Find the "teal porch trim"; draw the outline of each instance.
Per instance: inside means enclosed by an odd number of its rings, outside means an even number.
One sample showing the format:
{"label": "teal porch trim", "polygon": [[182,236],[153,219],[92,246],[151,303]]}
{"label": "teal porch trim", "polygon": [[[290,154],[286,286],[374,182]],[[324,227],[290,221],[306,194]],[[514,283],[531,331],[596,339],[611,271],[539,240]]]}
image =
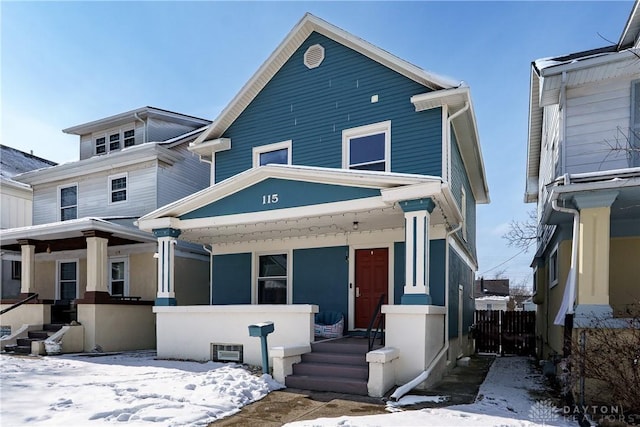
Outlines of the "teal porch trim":
{"label": "teal porch trim", "polygon": [[404,294],[401,298],[401,305],[432,305],[432,299],[430,295],[426,294]]}
{"label": "teal porch trim", "polygon": [[155,303],[156,306],[177,306],[177,302],[175,298],[156,298]]}
{"label": "teal porch trim", "polygon": [[421,199],[402,201],[399,204],[404,212],[409,212],[425,210],[431,213],[435,207],[434,201],[430,198],[421,198]]}
{"label": "teal porch trim", "polygon": [[154,229],[152,230],[155,237],[159,238],[162,237],[172,237],[177,238],[181,234],[181,230],[177,229],[169,228],[163,228],[159,229]]}
{"label": "teal porch trim", "polygon": [[275,178],[268,178],[228,196],[180,216],[181,220],[204,218],[227,215],[257,212],[314,205],[380,196],[379,189],[308,182]]}

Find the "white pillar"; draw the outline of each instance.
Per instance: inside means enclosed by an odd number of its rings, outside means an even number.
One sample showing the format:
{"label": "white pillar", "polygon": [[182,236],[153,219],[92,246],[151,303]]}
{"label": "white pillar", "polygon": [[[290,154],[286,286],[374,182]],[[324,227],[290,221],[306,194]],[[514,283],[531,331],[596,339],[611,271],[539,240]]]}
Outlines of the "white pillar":
{"label": "white pillar", "polygon": [[158,283],[156,305],[176,305],[174,277],[175,263],[175,247],[180,230],[167,228],[167,229],[152,230],[158,239]]}
{"label": "white pillar", "polygon": [[405,213],[405,278],[404,293],[401,300],[401,304],[424,304],[428,305],[432,303],[429,287],[429,236],[430,214],[435,206],[434,202],[429,198],[399,202],[401,207]]}
{"label": "white pillar", "polygon": [[35,242],[28,240],[21,240],[18,242],[21,246],[21,294],[29,295],[36,293],[35,278]]}

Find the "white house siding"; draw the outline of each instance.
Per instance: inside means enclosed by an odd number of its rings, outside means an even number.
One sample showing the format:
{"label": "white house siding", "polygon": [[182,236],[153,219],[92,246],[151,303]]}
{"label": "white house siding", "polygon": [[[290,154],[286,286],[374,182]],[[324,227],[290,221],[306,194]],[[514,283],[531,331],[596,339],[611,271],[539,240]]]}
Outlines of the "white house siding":
{"label": "white house siding", "polygon": [[187,196],[208,186],[210,182],[210,165],[200,161],[198,156],[187,150],[188,143],[186,142],[176,147],[171,150],[183,157],[170,167],[160,164],[158,170],[158,206],[163,206],[174,201]]}
{"label": "white house siding", "polygon": [[627,153],[623,150],[615,151],[611,149],[617,145],[616,140],[625,147],[628,143],[628,136],[630,123],[631,81],[640,78],[640,72],[631,77],[618,78],[567,90],[566,135],[566,165],[565,172],[570,173],[578,173],[625,168],[629,166],[627,158]]}
{"label": "white house siding", "polygon": [[191,131],[199,127],[198,125],[188,126],[175,123],[154,118],[149,118],[147,121],[148,142],[155,142],[164,141]]}
{"label": "white house siding", "polygon": [[31,225],[32,217],[32,193],[31,188],[22,188],[16,187],[3,180],[0,186],[0,206],[2,206],[1,213],[0,228],[4,229]]}
{"label": "white house siding", "polygon": [[[156,188],[156,181],[157,161],[151,161],[126,168],[117,168],[110,171],[59,181],[44,185],[39,185],[34,188],[34,209],[33,220],[35,225],[58,221],[59,217],[58,196],[58,188],[63,185],[78,183],[78,217],[134,216],[138,217],[149,212],[157,207]],[[108,204],[109,189],[107,177],[127,172],[127,201],[115,204]]]}
{"label": "white house siding", "polygon": [[[540,161],[539,182],[538,186],[539,190],[538,200],[542,201],[546,200],[547,195],[546,186],[556,178],[557,174],[558,166],[560,162],[559,150],[560,142],[560,115],[559,104],[544,107]],[[543,204],[539,202],[538,207],[538,218],[540,218]]]}

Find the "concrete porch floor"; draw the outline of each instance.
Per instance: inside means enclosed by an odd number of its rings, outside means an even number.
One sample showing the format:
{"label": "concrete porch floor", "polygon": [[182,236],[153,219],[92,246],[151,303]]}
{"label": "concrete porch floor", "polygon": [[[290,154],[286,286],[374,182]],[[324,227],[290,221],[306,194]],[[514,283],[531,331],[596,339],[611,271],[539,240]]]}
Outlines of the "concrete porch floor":
{"label": "concrete porch floor", "polygon": [[[228,427],[255,426],[274,427],[283,425],[289,422],[327,417],[371,415],[386,413],[386,401],[395,389],[389,391],[386,398],[376,398],[335,393],[293,389],[272,392],[263,399],[246,406],[237,414],[210,424],[211,427],[224,426]],[[449,406],[453,405],[471,403],[475,400],[478,390],[494,360],[493,356],[472,355],[468,366],[457,366],[437,384],[427,390],[413,390],[407,394],[418,395],[447,395],[450,399],[441,403],[427,402],[404,407],[408,410]]]}

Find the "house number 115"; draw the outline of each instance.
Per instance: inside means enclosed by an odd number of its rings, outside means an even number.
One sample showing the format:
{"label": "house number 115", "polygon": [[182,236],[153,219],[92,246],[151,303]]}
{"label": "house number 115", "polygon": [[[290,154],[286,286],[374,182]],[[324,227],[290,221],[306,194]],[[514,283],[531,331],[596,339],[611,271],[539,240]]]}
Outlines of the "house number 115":
{"label": "house number 115", "polygon": [[274,204],[278,203],[279,199],[278,194],[276,193],[272,194],[264,195],[262,197],[262,203],[263,205],[268,204]]}

